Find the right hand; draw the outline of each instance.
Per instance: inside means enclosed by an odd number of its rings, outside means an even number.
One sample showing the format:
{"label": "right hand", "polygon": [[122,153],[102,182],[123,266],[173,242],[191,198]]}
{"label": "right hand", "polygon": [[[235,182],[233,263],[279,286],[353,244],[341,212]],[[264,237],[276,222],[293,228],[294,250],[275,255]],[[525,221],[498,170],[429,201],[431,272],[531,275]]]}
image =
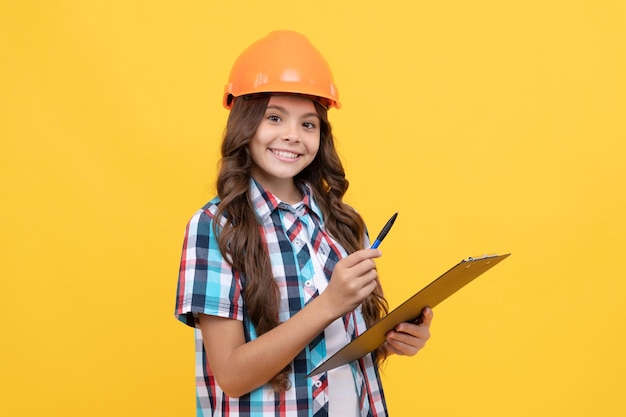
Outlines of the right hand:
{"label": "right hand", "polygon": [[335,317],[343,316],[346,313],[353,310],[365,300],[374,290],[378,284],[378,276],[374,259],[383,255],[378,249],[364,249],[355,252],[344,258],[337,263],[333,271],[332,276],[327,288],[320,296],[324,298],[328,303],[330,308],[334,313]]}

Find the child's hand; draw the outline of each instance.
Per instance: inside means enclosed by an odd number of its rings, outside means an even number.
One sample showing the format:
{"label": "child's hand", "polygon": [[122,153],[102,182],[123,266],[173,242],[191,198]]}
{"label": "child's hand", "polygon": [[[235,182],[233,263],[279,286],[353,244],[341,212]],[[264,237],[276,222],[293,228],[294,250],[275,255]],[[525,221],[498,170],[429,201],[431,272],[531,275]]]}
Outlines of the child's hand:
{"label": "child's hand", "polygon": [[353,253],[339,261],[336,265],[327,288],[320,297],[324,297],[328,303],[329,307],[332,311],[335,318],[339,317],[348,312],[353,310],[365,300],[376,287],[378,283],[378,276],[374,259],[379,257],[383,254],[379,250],[373,249],[364,249]]}
{"label": "child's hand", "polygon": [[428,307],[423,310],[421,318],[421,322],[411,323],[406,322],[398,324],[395,329],[388,332],[386,336],[385,350],[387,355],[394,354],[409,356],[413,356],[424,347],[430,336],[430,327],[433,317],[433,311]]}

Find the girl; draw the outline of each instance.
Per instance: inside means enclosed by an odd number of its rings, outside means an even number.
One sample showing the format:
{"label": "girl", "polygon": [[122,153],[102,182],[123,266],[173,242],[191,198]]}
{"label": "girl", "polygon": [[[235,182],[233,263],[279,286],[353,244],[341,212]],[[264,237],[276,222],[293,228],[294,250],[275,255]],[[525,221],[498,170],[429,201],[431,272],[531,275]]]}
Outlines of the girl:
{"label": "girl", "polygon": [[364,222],[358,213],[341,201],[349,185],[336,150],[326,110],[341,107],[328,63],[303,35],[279,30],[249,46],[235,62],[225,89],[224,104],[230,111],[222,146],[222,158],[217,184],[218,195],[194,215],[187,226],[180,269],[176,307],[177,318],[196,329],[197,416],[387,416],[386,406],[377,366],[391,354],[414,355],[428,341],[432,312],[426,308],[422,323],[402,323],[389,333],[383,346],[359,360],[308,379],[306,373],[364,331],[387,312],[374,261],[382,252],[369,248]]}

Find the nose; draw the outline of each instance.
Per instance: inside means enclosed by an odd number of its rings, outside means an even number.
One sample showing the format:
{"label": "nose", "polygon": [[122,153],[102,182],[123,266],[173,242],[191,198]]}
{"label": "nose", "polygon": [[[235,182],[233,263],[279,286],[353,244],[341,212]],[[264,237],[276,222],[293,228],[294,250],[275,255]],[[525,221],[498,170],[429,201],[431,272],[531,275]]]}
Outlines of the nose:
{"label": "nose", "polygon": [[285,128],[283,132],[283,140],[288,141],[294,142],[298,142],[300,141],[299,132],[299,123],[295,122],[290,122],[283,125]]}

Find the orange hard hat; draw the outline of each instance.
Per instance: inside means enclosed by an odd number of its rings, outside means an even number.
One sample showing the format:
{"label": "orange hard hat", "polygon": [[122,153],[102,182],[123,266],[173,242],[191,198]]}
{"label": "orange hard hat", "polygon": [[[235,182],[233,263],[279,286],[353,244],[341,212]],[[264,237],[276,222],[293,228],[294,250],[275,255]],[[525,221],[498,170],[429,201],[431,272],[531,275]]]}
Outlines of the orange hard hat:
{"label": "orange hard hat", "polygon": [[333,80],[332,74],[328,63],[320,53],[309,41],[305,36],[296,32],[283,30],[271,32],[265,37],[257,41],[244,50],[235,62],[230,73],[229,80],[225,87],[223,103],[228,110],[232,107],[233,98],[250,94],[275,92],[300,94],[318,97],[329,107],[341,108],[341,104],[338,100],[338,92]]}

